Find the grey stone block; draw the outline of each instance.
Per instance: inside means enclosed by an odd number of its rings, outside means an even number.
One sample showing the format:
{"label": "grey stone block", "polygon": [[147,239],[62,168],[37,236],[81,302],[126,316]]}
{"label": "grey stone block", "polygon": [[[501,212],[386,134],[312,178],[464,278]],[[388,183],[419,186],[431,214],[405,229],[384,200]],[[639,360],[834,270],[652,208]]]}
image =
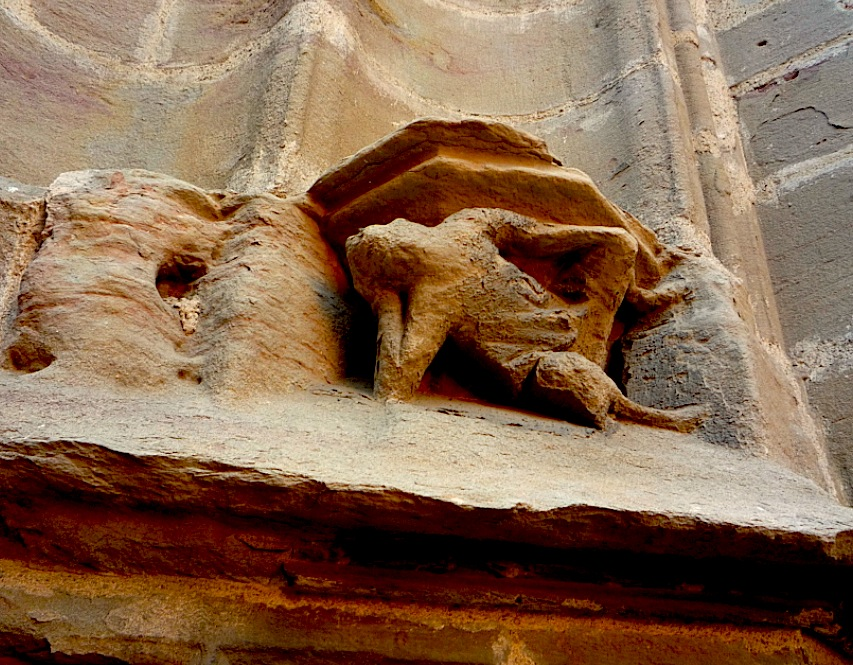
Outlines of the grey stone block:
{"label": "grey stone block", "polygon": [[808,384],[808,391],[811,403],[820,411],[826,432],[830,456],[840,469],[842,480],[849,494],[853,485],[853,433],[853,369],[848,371],[835,373],[824,380]]}
{"label": "grey stone block", "polygon": [[789,80],[774,84],[746,94],[738,101],[738,108],[751,154],[753,175],[761,178],[787,165],[839,150],[853,141],[853,48],[848,48],[834,58],[792,74]]}
{"label": "grey stone block", "polygon": [[730,84],[736,84],[771,67],[783,64],[789,59],[853,30],[853,12],[835,0],[789,0],[771,5],[766,10],[751,17],[739,25],[722,32],[718,36],[724,67]]}
{"label": "grey stone block", "polygon": [[848,164],[818,178],[780,197],[778,204],[762,206],[759,211],[768,259],[787,345],[791,348],[799,341],[816,337],[827,338],[844,334],[853,313],[853,223],[853,166]]}

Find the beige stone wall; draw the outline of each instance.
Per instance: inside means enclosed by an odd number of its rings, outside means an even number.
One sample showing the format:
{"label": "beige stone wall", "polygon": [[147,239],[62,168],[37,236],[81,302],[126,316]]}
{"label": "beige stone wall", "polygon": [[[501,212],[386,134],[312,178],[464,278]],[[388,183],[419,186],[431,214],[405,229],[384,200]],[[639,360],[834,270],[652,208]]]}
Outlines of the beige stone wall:
{"label": "beige stone wall", "polygon": [[[494,118],[544,138],[558,159],[589,172],[604,194],[658,232],[664,241],[705,253],[712,248],[742,284],[734,287],[726,275],[695,285],[710,308],[695,312],[686,329],[666,328],[631,339],[625,352],[629,359],[663,353],[652,377],[637,374],[625,380],[628,396],[650,403],[671,404],[687,391],[722,413],[728,432],[711,437],[719,444],[761,450],[828,486],[832,484],[819,439],[780,351],[781,335],[758,223],[750,198],[752,191],[722,70],[707,71],[703,40],[718,17],[682,2],[610,0],[546,0],[503,3],[436,0],[317,0],[214,4],[183,0],[101,6],[53,0],[4,0],[0,5],[0,100],[0,124],[11,129],[0,154],[0,174],[23,182],[47,186],[59,173],[82,168],[147,168],[211,188],[298,193],[335,162],[412,119],[423,116]],[[675,377],[680,352],[698,341],[706,360],[687,376]]]}
{"label": "beige stone wall", "polygon": [[748,166],[749,201],[758,215],[785,347],[825,430],[832,454],[850,483],[853,466],[853,383],[853,199],[850,192],[853,185],[853,7],[849,2],[828,0],[747,2],[743,0],[706,3],[707,32],[715,34],[727,88],[732,98]]}
{"label": "beige stone wall", "polygon": [[[851,2],[832,0],[0,0],[0,331],[9,366],[0,371],[0,661],[12,663],[537,663],[836,663],[853,655],[848,593],[853,577],[853,510],[840,504],[853,469],[851,291]],[[690,290],[676,312],[633,326],[623,338],[624,392],[639,404],[667,408],[702,402],[713,412],[695,436],[620,423],[601,432],[516,409],[428,394],[407,403],[382,403],[350,370],[353,347],[370,366],[374,342],[354,296],[328,226],[336,210],[311,183],[340,160],[422,116],[497,120],[545,139],[556,159],[587,172],[609,200],[636,216],[687,258],[666,277]],[[356,158],[330,180],[361,195],[377,186]],[[53,359],[25,336],[34,330],[61,352]],[[132,295],[121,309],[102,306],[116,292]],[[165,351],[174,348],[201,359],[191,367]]]}

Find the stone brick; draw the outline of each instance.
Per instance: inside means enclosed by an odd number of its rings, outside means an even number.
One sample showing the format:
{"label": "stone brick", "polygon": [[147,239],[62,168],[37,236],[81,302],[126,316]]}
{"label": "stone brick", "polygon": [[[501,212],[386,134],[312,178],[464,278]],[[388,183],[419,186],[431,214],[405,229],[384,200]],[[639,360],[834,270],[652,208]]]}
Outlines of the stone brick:
{"label": "stone brick", "polygon": [[848,48],[832,59],[793,73],[787,80],[747,93],[738,101],[738,108],[753,161],[753,175],[760,178],[785,166],[839,150],[853,141],[853,70],[853,48]]}
{"label": "stone brick", "polygon": [[853,172],[853,166],[847,165],[822,176],[780,197],[778,204],[762,206],[759,211],[767,254],[787,344],[790,348],[799,341],[817,336],[824,338],[843,334],[853,311],[853,264],[850,260],[850,248],[853,244]]}
{"label": "stone brick", "polygon": [[844,482],[847,487],[853,487],[853,449],[850,444],[853,439],[853,391],[853,370],[848,369],[847,371],[835,372],[823,380],[808,384],[808,391],[812,404],[819,408],[827,436],[830,454],[841,470]]}
{"label": "stone brick", "polygon": [[778,204],[763,206],[760,212],[768,259],[775,286],[777,302],[787,345],[794,353],[798,370],[809,379],[806,385],[811,406],[820,414],[827,441],[829,455],[839,469],[849,492],[853,484],[853,451],[850,446],[853,427],[851,416],[853,401],[850,334],[853,312],[853,263],[850,259],[853,237],[853,165],[848,164],[824,175],[780,197]]}
{"label": "stone brick", "polygon": [[843,3],[832,0],[789,0],[769,6],[764,12],[753,15],[741,24],[720,33],[718,37],[724,66],[730,84],[735,84],[771,67],[779,65],[794,57],[853,30],[853,11],[848,10]]}

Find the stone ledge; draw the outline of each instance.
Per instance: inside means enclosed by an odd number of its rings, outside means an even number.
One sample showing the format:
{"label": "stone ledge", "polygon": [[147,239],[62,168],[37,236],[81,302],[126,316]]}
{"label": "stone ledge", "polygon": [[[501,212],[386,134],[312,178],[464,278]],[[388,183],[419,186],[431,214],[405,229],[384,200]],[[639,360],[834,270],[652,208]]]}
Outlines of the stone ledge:
{"label": "stone ledge", "polygon": [[335,528],[367,528],[564,548],[594,549],[805,564],[849,565],[853,560],[853,510],[839,505],[811,482],[769,462],[713,446],[686,435],[615,423],[604,433],[516,411],[427,397],[413,404],[378,404],[357,389],[323,388],[247,408],[171,396],[139,398],[45,385],[32,377],[4,381],[0,389],[3,408],[0,483],[5,498],[7,530],[26,532],[29,511],[9,507],[47,495],[120,510],[198,513],[219,520],[230,517],[280,521],[302,520]]}

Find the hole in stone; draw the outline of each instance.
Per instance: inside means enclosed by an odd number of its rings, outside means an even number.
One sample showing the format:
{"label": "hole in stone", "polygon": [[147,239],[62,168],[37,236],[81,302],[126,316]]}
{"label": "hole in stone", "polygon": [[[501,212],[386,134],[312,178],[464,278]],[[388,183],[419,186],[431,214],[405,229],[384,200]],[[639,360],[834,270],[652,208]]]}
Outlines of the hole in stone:
{"label": "hole in stone", "polygon": [[161,265],[156,278],[156,287],[162,299],[169,305],[176,310],[184,333],[189,336],[196,332],[201,312],[201,303],[195,295],[197,281],[207,273],[207,267],[203,260],[196,257],[184,255],[174,256]]}
{"label": "hole in stone", "polygon": [[45,369],[55,361],[55,356],[43,345],[22,334],[8,350],[8,355],[9,361],[13,369],[17,371],[29,373],[34,373]]}
{"label": "hole in stone", "polygon": [[178,378],[182,380],[188,381],[192,383],[200,384],[202,383],[202,379],[201,375],[197,372],[193,370],[185,369],[180,369],[177,374]]}
{"label": "hole in stone", "polygon": [[768,41],[766,40],[762,40],[758,42],[757,41],[757,46],[762,47],[766,46],[768,43]]}
{"label": "hole in stone", "polygon": [[161,298],[184,298],[190,295],[194,290],[196,281],[207,273],[207,267],[203,260],[193,256],[174,256],[160,266],[156,279],[156,286]]}

